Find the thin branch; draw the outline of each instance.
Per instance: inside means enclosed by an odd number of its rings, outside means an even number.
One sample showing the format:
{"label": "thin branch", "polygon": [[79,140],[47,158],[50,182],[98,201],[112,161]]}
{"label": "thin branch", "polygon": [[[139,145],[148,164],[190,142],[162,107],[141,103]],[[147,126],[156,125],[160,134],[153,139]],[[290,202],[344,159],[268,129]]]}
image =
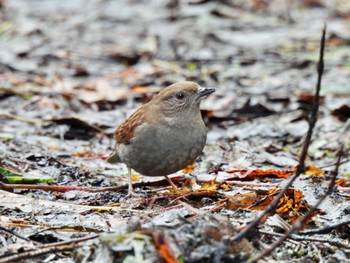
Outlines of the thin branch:
{"label": "thin branch", "polygon": [[79,245],[64,246],[52,247],[40,249],[32,251],[19,253],[9,256],[0,258],[0,263],[17,262],[21,261],[20,260],[32,258],[42,255],[55,252],[72,251],[83,246],[83,244],[77,244]]}
{"label": "thin branch", "polygon": [[[67,245],[78,243],[89,240],[94,239],[99,237],[100,236],[96,234],[92,234],[94,235],[91,235],[79,238],[73,239],[66,241],[52,243],[40,246],[39,249],[44,248]],[[42,232],[41,230],[40,232]]]}
{"label": "thin branch", "polygon": [[74,186],[65,186],[47,185],[43,185],[21,184],[7,184],[0,182],[0,189],[8,190],[17,189],[30,189],[34,190],[53,191],[59,192],[78,191],[82,191],[96,193],[96,192],[113,191],[117,191],[125,189],[129,186],[125,185],[117,186],[113,187],[95,188],[86,187]]}
{"label": "thin branch", "polygon": [[2,226],[0,226],[0,231],[3,231],[15,236],[26,241],[30,241],[31,240],[18,234],[9,229],[6,228]]}
{"label": "thin branch", "polygon": [[23,259],[26,259],[31,258],[50,253],[57,252],[66,251],[70,251],[80,247],[84,245],[85,244],[81,244],[77,245],[77,243],[83,242],[89,240],[94,239],[98,237],[98,235],[92,235],[84,237],[83,237],[66,241],[59,242],[38,246],[34,248],[27,249],[23,249],[24,251],[11,255],[5,256],[1,256],[0,259],[0,263],[7,262],[17,262]]}
{"label": "thin branch", "polygon": [[338,152],[338,157],[336,166],[332,174],[331,182],[330,182],[327,190],[324,195],[320,198],[316,204],[312,207],[310,209],[304,216],[300,217],[284,235],[276,242],[266,249],[260,254],[254,258],[249,262],[256,262],[264,257],[268,255],[276,248],[280,245],[295,232],[299,230],[304,227],[307,221],[311,218],[313,214],[319,206],[324,200],[327,197],[331,194],[334,189],[335,184],[342,155],[343,155],[343,146],[342,144]]}
{"label": "thin branch", "polygon": [[[21,184],[7,184],[0,182],[0,189],[8,190],[17,189],[30,189],[34,190],[53,191],[60,192],[77,191],[81,191],[94,193],[112,191],[120,191],[128,188],[128,184],[117,186],[110,187],[96,188],[77,186],[67,186],[47,185],[43,185]],[[167,185],[167,181],[164,179],[157,181],[147,181],[135,183],[132,185],[135,187],[150,186]],[[172,181],[176,181],[180,182],[183,180],[183,176],[175,176],[177,177],[172,177]]]}
{"label": "thin branch", "polygon": [[325,43],[326,26],[325,24],[322,34],[320,52],[320,56],[317,68],[318,76],[315,95],[313,99],[313,107],[310,115],[309,122],[309,126],[307,134],[304,141],[301,154],[299,158],[299,164],[294,175],[290,178],[286,185],[282,188],[280,192],[276,197],[269,205],[265,211],[263,212],[243,230],[235,236],[233,237],[233,241],[239,240],[245,236],[268,214],[274,212],[280,200],[288,189],[299,176],[304,172],[305,166],[305,162],[307,155],[313,132],[314,127],[316,123],[319,107],[319,96],[321,87],[321,83],[324,66],[323,58]]}
{"label": "thin branch", "polygon": [[[293,234],[287,238],[296,241],[315,242],[326,243],[339,247],[350,249],[350,246],[345,243],[343,243],[339,241],[331,240],[328,238],[309,237],[306,237],[298,235]],[[285,234],[273,232],[261,230],[259,230],[259,233],[267,235],[270,235],[279,237],[283,237],[284,235]]]}
{"label": "thin branch", "polygon": [[350,224],[350,219],[343,221],[333,225],[330,225],[317,229],[308,230],[298,233],[300,235],[308,235],[321,234],[325,234],[329,233],[335,229],[337,229],[339,228]]}

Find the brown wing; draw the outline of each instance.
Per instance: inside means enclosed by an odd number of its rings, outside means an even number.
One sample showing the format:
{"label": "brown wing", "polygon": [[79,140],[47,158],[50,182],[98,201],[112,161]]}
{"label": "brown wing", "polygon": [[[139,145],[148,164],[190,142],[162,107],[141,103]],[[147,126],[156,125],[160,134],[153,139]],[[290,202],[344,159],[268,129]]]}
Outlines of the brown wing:
{"label": "brown wing", "polygon": [[144,106],[140,108],[134,113],[123,123],[117,128],[114,134],[114,137],[117,142],[118,143],[129,144],[132,137],[133,139],[135,131],[135,130],[137,126],[141,125],[144,122],[145,118],[145,108]]}

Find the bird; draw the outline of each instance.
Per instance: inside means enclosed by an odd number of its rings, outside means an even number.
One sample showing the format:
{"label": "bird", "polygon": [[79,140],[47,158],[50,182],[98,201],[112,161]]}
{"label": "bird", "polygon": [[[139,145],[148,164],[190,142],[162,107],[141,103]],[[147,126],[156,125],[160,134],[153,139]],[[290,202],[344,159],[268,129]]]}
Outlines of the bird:
{"label": "bird", "polygon": [[163,89],[148,102],[138,109],[115,130],[114,135],[116,142],[114,151],[106,161],[110,163],[124,162],[128,169],[128,192],[127,197],[138,196],[134,191],[132,184],[131,173],[131,169],[145,176],[163,176],[176,191],[178,189],[168,176],[169,175],[178,171],[193,163],[201,153],[206,143],[207,129],[201,114],[200,107],[200,101],[215,91],[215,89],[202,87],[195,82],[187,81],[182,81],[173,84]]}

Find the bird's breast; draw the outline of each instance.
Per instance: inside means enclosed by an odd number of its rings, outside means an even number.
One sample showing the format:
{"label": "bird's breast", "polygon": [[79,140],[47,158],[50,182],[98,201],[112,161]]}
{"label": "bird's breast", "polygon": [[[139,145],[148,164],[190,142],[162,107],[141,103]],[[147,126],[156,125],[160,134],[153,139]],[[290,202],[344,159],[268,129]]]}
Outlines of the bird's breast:
{"label": "bird's breast", "polygon": [[144,175],[153,176],[161,176],[176,172],[194,161],[202,151],[206,140],[206,128],[203,122],[194,122],[183,125],[156,125],[144,124],[136,130],[135,135],[127,145],[123,144],[118,146],[120,159],[129,167]]}

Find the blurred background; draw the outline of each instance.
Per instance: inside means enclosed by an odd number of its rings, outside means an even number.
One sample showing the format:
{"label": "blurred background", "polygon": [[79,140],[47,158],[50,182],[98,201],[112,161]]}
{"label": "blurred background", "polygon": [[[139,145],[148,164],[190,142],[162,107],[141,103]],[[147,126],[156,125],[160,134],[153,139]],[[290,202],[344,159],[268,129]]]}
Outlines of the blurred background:
{"label": "blurred background", "polygon": [[[313,102],[322,29],[327,23],[325,66],[322,82],[320,111],[307,158],[307,175],[297,182],[284,198],[278,213],[283,219],[259,226],[279,233],[319,199],[328,185],[326,178],[333,169],[340,143],[344,143],[344,154],[336,189],[320,207],[322,211],[310,221],[311,228],[337,224],[349,215],[350,84],[350,0],[116,0],[0,0],[0,181],[6,183],[31,183],[35,189],[0,190],[1,232],[9,228],[31,240],[19,239],[10,232],[0,238],[0,262],[6,256],[23,256],[23,247],[39,248],[32,240],[45,244],[112,230],[130,231],[136,241],[130,235],[111,239],[130,242],[111,245],[111,251],[120,258],[135,253],[137,259],[144,252],[146,259],[152,258],[146,252],[153,251],[154,263],[160,258],[152,242],[167,251],[170,230],[177,240],[185,240],[180,250],[186,262],[223,262],[226,251],[231,263],[238,252],[255,254],[268,246],[276,237],[262,234],[245,249],[240,246],[233,250],[228,241],[235,235],[236,225],[241,229],[257,215],[254,204],[271,199],[284,177],[293,173],[308,126],[308,118]],[[176,177],[187,204],[201,210],[189,209],[176,202],[181,198],[162,187],[165,179],[143,177],[133,173],[133,181],[138,184],[137,191],[147,195],[146,201],[129,203],[125,199],[127,170],[123,164],[112,165],[103,161],[114,149],[113,130],[137,108],[147,102],[165,86],[181,80],[191,80],[217,90],[202,102],[202,113],[209,129],[206,147],[194,166],[178,173]],[[349,231],[347,222],[320,241],[287,242],[273,256],[274,260],[292,260],[342,262],[349,262]],[[75,250],[76,242],[72,241],[74,253],[69,253],[66,246],[49,255],[43,262],[85,262],[95,253],[106,256],[106,250],[98,250],[106,241],[81,242],[82,251]],[[192,172],[201,188],[193,193],[188,176],[183,176],[184,172]],[[147,225],[153,228],[146,234],[136,232]],[[135,214],[138,219],[137,224],[125,226]],[[215,213],[231,221],[226,225],[222,219],[213,219]],[[117,185],[119,189],[94,191]],[[205,220],[191,220],[204,213]],[[133,210],[123,210],[124,206],[132,206]],[[255,170],[256,177],[246,175]],[[113,262],[99,259],[95,262]]]}
{"label": "blurred background", "polygon": [[[316,161],[324,162],[324,157],[333,160],[335,152],[338,147],[333,138],[340,138],[340,131],[349,117],[350,84],[350,2],[346,0],[323,1],[319,0],[253,0],[247,1],[227,0],[215,1],[205,0],[133,1],[81,0],[69,1],[49,0],[41,1],[1,0],[0,5],[0,107],[2,114],[0,120],[0,131],[4,139],[0,149],[6,153],[13,144],[20,144],[20,155],[26,152],[31,153],[38,143],[43,146],[34,152],[44,152],[49,147],[51,154],[56,157],[70,157],[73,151],[78,156],[97,156],[106,154],[113,149],[112,133],[116,126],[163,87],[180,80],[193,80],[204,86],[216,87],[217,92],[204,101],[202,109],[209,126],[208,144],[213,146],[206,159],[210,162],[235,166],[292,166],[296,164],[300,143],[307,129],[306,117],[310,110],[317,77],[316,70],[322,28],[327,24],[327,45],[325,57],[325,72],[323,76],[321,117],[315,137],[319,140],[311,154]],[[275,155],[288,155],[286,163],[272,160]],[[65,142],[61,139],[74,140],[74,144]],[[255,150],[262,149],[263,155]]]}

